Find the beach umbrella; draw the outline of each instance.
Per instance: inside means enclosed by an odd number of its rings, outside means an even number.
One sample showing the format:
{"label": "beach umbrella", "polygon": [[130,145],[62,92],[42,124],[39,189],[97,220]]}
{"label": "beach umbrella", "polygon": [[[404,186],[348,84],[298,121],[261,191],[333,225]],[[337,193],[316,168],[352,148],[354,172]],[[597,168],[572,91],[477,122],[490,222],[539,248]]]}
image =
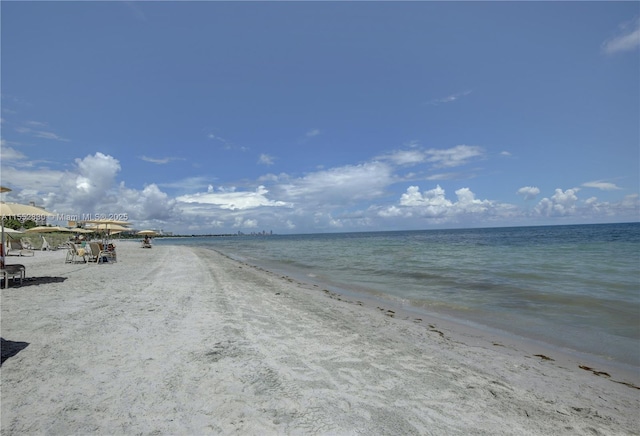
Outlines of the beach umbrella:
{"label": "beach umbrella", "polygon": [[64,232],[71,232],[73,231],[69,229],[64,227],[56,226],[38,226],[26,230],[25,232],[30,233],[43,233]]}
{"label": "beach umbrella", "polygon": [[112,224],[106,223],[108,224],[95,224],[84,228],[97,232],[104,233],[104,232],[111,233],[117,231],[121,232],[122,231],[132,230],[131,229],[122,225],[116,224]]}
{"label": "beach umbrella", "polygon": [[18,234],[22,234],[25,232],[23,231],[17,230],[10,228],[5,228],[4,230],[5,234],[9,235],[9,236]]}
{"label": "beach umbrella", "polygon": [[49,216],[55,216],[55,214],[47,211],[39,207],[35,206],[22,204],[18,203],[0,202],[0,213],[3,218],[13,216],[17,217],[34,218],[34,220],[45,218]]}
{"label": "beach umbrella", "polygon": [[83,223],[88,224],[103,225],[111,225],[130,226],[131,224],[130,222],[126,221],[111,219],[95,219],[91,220],[85,220],[80,222]]}
{"label": "beach umbrella", "polygon": [[137,235],[141,235],[156,236],[157,234],[158,233],[153,230],[144,230],[137,232]]}
{"label": "beach umbrella", "polygon": [[[5,255],[4,251],[5,241],[4,217],[21,217],[34,220],[45,219],[49,216],[55,216],[55,214],[35,206],[15,203],[0,202],[0,215],[2,232],[1,230],[1,242],[2,250],[0,258],[2,265],[4,266]],[[3,187],[3,192],[9,192],[10,188]]]}
{"label": "beach umbrella", "polygon": [[[131,229],[121,224],[118,224],[115,220],[111,220],[114,222],[109,222],[109,220],[100,220],[100,223],[90,223],[87,229],[100,233],[104,233],[105,235],[103,243],[106,247],[109,243],[109,238],[111,235],[119,233],[123,231],[130,231]],[[125,223],[128,225],[130,224],[127,222]]]}
{"label": "beach umbrella", "polygon": [[[10,228],[5,228],[4,230],[5,236],[9,238],[10,239],[16,239],[20,237],[24,236],[24,232]],[[3,246],[4,247],[2,252],[4,253],[4,250],[8,248],[9,247]]]}

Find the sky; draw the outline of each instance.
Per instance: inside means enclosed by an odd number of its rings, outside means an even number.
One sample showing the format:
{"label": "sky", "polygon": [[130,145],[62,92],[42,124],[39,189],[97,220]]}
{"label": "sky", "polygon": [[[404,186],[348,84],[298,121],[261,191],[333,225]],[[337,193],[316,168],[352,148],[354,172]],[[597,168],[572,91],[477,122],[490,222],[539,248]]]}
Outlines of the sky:
{"label": "sky", "polygon": [[640,221],[640,6],[633,2],[2,2],[1,7],[1,184],[12,189],[1,200],[37,204],[60,215],[51,224],[65,224],[65,218],[125,217],[138,229],[147,228],[182,234],[209,234],[271,232],[281,234],[623,222]]}

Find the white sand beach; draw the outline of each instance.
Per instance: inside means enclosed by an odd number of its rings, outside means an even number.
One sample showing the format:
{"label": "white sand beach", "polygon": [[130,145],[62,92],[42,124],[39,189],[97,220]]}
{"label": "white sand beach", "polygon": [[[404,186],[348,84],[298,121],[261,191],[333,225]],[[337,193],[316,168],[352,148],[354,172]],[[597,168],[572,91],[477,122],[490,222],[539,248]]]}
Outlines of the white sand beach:
{"label": "white sand beach", "polygon": [[640,434],[640,394],[637,377],[552,354],[532,346],[464,328],[436,319],[421,319],[345,298],[327,290],[238,262],[208,249],[161,245],[144,250],[135,242],[119,242],[117,264],[65,264],[65,252],[36,252],[34,257],[9,257],[6,262],[26,265],[28,281],[2,290],[1,434],[6,435],[46,434],[57,435],[259,435],[282,434],[307,435],[472,435],[619,435]]}

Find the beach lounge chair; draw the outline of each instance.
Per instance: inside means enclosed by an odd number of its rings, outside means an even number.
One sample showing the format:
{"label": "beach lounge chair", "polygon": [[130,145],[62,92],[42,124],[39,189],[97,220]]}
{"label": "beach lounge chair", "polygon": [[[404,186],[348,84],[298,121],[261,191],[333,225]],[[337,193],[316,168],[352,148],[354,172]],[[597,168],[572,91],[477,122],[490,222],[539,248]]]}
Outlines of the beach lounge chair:
{"label": "beach lounge chair", "polygon": [[52,249],[50,245],[47,240],[43,237],[42,238],[42,245],[41,250],[43,251],[47,250],[51,250]]}
{"label": "beach lounge chair", "polygon": [[33,245],[32,241],[28,238],[24,237],[26,238],[21,238],[20,241],[23,247],[23,249],[35,250],[35,248]]}
{"label": "beach lounge chair", "polygon": [[91,253],[90,261],[97,263],[97,264],[107,262],[115,262],[117,261],[115,249],[113,250],[104,250],[103,245],[97,242],[92,242],[89,244]]}
{"label": "beach lounge chair", "polygon": [[76,263],[80,260],[77,260],[81,258],[83,263],[87,263],[87,254],[84,248],[79,248],[73,243],[71,242],[67,244],[68,250],[66,258],[64,263]]}
{"label": "beach lounge chair", "polygon": [[8,286],[8,279],[12,278],[14,282],[17,276],[20,280],[21,285],[26,275],[26,269],[24,265],[18,264],[12,264],[10,265],[5,265],[0,271],[0,275],[4,280],[4,284],[5,290]]}
{"label": "beach lounge chair", "polygon": [[98,243],[96,242],[89,242],[91,243],[87,243],[88,253],[88,261],[98,263],[100,256],[101,251]]}
{"label": "beach lounge chair", "polygon": [[34,251],[26,248],[22,245],[21,241],[15,240],[9,240],[9,249],[7,252],[8,256],[9,255],[13,252],[17,251],[19,256],[25,256],[29,254],[34,257]]}

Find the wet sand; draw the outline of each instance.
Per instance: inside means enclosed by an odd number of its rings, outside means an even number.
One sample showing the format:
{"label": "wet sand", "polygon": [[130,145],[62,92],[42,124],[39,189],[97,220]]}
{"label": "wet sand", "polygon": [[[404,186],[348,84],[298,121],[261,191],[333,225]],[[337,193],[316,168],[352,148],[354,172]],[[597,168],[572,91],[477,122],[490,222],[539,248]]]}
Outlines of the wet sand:
{"label": "wet sand", "polygon": [[419,318],[341,296],[317,286],[244,264],[207,249],[162,245],[143,250],[137,242],[119,242],[117,264],[66,264],[64,251],[36,252],[34,257],[9,257],[6,262],[26,265],[28,281],[2,290],[1,430],[3,435],[41,434],[98,435],[158,434],[163,435],[365,434],[428,435],[509,434],[528,435],[639,434],[640,391],[635,377],[552,354],[545,350],[432,319]]}

